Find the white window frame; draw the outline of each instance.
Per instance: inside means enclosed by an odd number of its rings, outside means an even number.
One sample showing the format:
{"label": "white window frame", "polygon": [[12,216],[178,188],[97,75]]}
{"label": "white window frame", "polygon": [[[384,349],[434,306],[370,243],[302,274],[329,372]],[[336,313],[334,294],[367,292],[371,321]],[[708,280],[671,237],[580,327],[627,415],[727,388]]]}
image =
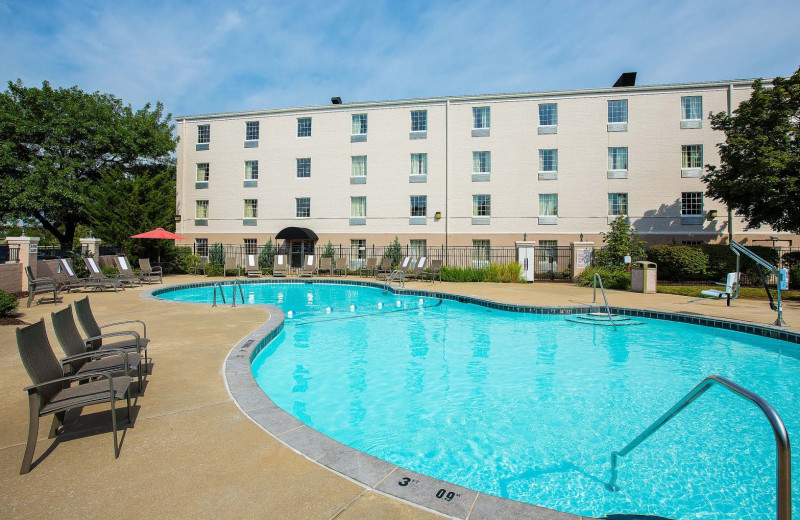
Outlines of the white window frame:
{"label": "white window frame", "polygon": [[409,255],[414,258],[427,257],[427,239],[409,239]]}
{"label": "white window frame", "polygon": [[409,216],[412,217],[427,217],[427,195],[411,195],[410,197]]}
{"label": "white window frame", "polygon": [[[312,136],[312,117],[297,117],[297,138],[306,138]],[[306,130],[305,125],[306,120],[308,122],[307,127],[307,135],[304,134]]]}
{"label": "white window frame", "polygon": [[[207,162],[203,163],[197,163],[197,173],[196,182],[209,182],[210,174],[210,163]],[[200,179],[201,171],[204,170],[204,178]],[[200,168],[204,166],[206,168]]]}
{"label": "white window frame", "polygon": [[[246,130],[245,141],[258,141],[260,134],[260,125],[259,121],[246,121]],[[255,129],[253,132],[253,128]]]}
{"label": "white window frame", "polygon": [[[296,205],[296,218],[311,218],[310,212],[311,213],[310,209],[311,205],[310,201],[310,197],[295,197]],[[301,210],[308,214],[301,215]]]}
{"label": "white window frame", "polygon": [[[539,173],[549,173],[558,172],[558,149],[539,149]],[[547,160],[546,156],[550,154],[552,155],[551,160]],[[552,164],[547,165],[548,162]]]}
{"label": "white window frame", "polygon": [[473,151],[473,174],[484,174],[491,175],[491,151]]}
{"label": "white window frame", "polygon": [[[608,170],[614,172],[628,172],[629,167],[628,147],[608,147]],[[612,153],[612,150],[624,150],[624,168],[617,168],[617,153]]]}
{"label": "white window frame", "polygon": [[[558,193],[548,193],[546,194],[539,194],[539,206],[538,211],[539,217],[558,217]],[[544,213],[543,210],[546,205],[544,197],[552,197],[555,202],[554,208],[554,212],[550,213]]]}
{"label": "white window frame", "polygon": [[[702,96],[683,96],[681,99],[681,121],[701,121],[703,117],[702,112]],[[693,106],[698,106],[697,117],[687,117],[687,111],[692,112]],[[699,104],[694,102],[699,99]]]}
{"label": "white window frame", "polygon": [[491,129],[491,111],[489,106],[483,106],[479,107],[472,107],[473,119],[473,130],[487,129]]}
{"label": "white window frame", "polygon": [[427,132],[428,127],[427,122],[427,110],[411,110],[411,132]]}
{"label": "white window frame", "polygon": [[[427,153],[411,153],[410,156],[410,162],[411,168],[410,175],[419,175],[426,176],[428,172],[427,167]],[[417,167],[415,171],[415,161]]]}
{"label": "white window frame", "polygon": [[196,200],[195,215],[195,219],[204,220],[208,219],[209,212],[209,208],[210,204],[208,199],[200,199]]}
{"label": "white window frame", "polygon": [[[703,144],[692,144],[690,145],[682,145],[681,148],[681,169],[701,169],[703,166]],[[697,160],[697,164],[693,164],[693,159]]]}
{"label": "white window frame", "polygon": [[244,199],[243,212],[243,218],[248,219],[258,219],[258,199]]}
{"label": "white window frame", "polygon": [[[628,105],[628,99],[615,99],[611,100],[608,100],[607,124],[624,123],[628,123],[629,116]],[[624,116],[624,119],[616,119],[618,118]]]}
{"label": "white window frame", "polygon": [[197,144],[206,144],[210,143],[210,124],[203,124],[197,126]]}
{"label": "white window frame", "polygon": [[245,162],[244,180],[258,180],[259,175],[258,166],[258,160],[249,160]]}
{"label": "white window frame", "polygon": [[351,178],[363,178],[367,177],[368,163],[366,155],[359,155],[357,156],[351,156]]}
{"label": "white window frame", "polygon": [[[704,213],[703,207],[704,205],[704,199],[703,192],[681,192],[681,217],[702,217]],[[697,199],[699,199],[699,210],[698,208],[698,204]]]}
{"label": "white window frame", "polygon": [[[307,158],[296,158],[296,178],[311,178],[311,158],[305,157]],[[302,171],[303,175],[301,175],[301,164],[307,164],[307,168],[303,165]],[[303,163],[300,162],[303,161]]]}
{"label": "white window frame", "polygon": [[[539,109],[539,127],[554,127],[558,125],[558,103],[541,103],[538,105]],[[543,122],[543,115],[548,115],[552,112],[553,118],[553,122]],[[552,111],[549,110],[550,107],[555,107]]]}
{"label": "white window frame", "polygon": [[491,217],[491,194],[473,194],[473,211],[472,216],[475,217],[483,217],[481,218]]}
{"label": "white window frame", "polygon": [[[351,205],[350,218],[367,218],[367,196],[350,196]],[[360,203],[356,203],[360,201]]]}
{"label": "white window frame", "polygon": [[[352,114],[352,118],[351,135],[367,135],[368,129],[368,113],[360,113],[358,114]],[[358,132],[356,132],[357,120],[358,122]]]}
{"label": "white window frame", "polygon": [[[617,192],[619,193],[608,193],[608,217],[628,216],[629,208],[629,193]],[[624,198],[624,202],[620,201]],[[620,210],[624,207],[624,211]]]}

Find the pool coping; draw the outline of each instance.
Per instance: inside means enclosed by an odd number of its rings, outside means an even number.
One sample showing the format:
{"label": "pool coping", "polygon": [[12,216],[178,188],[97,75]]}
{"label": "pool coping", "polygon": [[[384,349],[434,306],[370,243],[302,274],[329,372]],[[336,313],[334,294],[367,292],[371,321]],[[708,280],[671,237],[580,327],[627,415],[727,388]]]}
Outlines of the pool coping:
{"label": "pool coping", "polygon": [[[243,413],[276,439],[301,455],[334,472],[371,490],[453,518],[467,520],[513,519],[526,518],[533,520],[573,520],[585,517],[486,494],[406,469],[342,444],[306,425],[276,405],[257,384],[251,370],[252,361],[283,329],[286,315],[276,306],[267,304],[268,320],[237,343],[226,356],[223,369],[223,379],[232,398]],[[800,344],[800,333],[741,321],[697,316],[686,314],[611,306],[612,312],[622,315],[687,323],[742,332]],[[597,310],[598,305],[586,305],[546,307],[505,304],[485,299],[435,291],[389,287],[392,293],[400,295],[433,297],[515,312],[560,315],[581,314]],[[318,283],[385,288],[384,284],[357,280],[342,280],[265,279],[243,281],[248,284],[283,284]],[[202,282],[157,288],[141,293],[143,298],[165,302],[156,295],[183,289],[219,284],[232,285],[236,280],[229,282]],[[209,303],[178,302],[207,306]]]}

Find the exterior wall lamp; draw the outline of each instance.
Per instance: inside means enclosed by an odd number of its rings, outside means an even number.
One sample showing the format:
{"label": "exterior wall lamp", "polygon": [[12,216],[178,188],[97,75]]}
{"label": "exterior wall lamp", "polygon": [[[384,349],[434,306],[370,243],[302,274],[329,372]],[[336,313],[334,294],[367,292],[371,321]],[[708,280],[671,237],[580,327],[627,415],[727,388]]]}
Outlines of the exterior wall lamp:
{"label": "exterior wall lamp", "polygon": [[438,211],[436,213],[435,211],[434,218],[437,219],[441,219],[441,213],[442,212]]}

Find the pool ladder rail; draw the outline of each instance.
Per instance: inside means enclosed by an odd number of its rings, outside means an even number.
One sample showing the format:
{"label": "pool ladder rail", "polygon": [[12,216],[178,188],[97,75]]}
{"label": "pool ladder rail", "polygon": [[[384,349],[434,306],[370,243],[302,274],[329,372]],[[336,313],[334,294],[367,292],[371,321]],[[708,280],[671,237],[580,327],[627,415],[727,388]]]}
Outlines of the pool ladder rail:
{"label": "pool ladder rail", "polygon": [[777,469],[776,482],[777,520],[791,520],[791,449],[787,431],[783,422],[775,410],[766,400],[731,381],[720,376],[714,375],[707,377],[665,413],[655,421],[621,450],[612,452],[610,457],[611,467],[611,473],[609,481],[606,486],[613,491],[617,491],[616,482],[618,475],[617,463],[619,458],[625,456],[638,446],[702,395],[713,386],[719,385],[758,406],[769,422],[775,437],[776,447]]}
{"label": "pool ladder rail", "polygon": [[391,273],[384,283],[384,287],[383,294],[386,294],[391,286],[393,281],[397,280],[400,287],[404,287],[405,277],[405,272],[401,269],[396,269]]}
{"label": "pool ladder rail", "polygon": [[[236,307],[236,291],[237,287],[238,287],[242,305],[245,302],[243,293],[242,284],[240,280],[236,279],[231,283],[232,289],[232,307]],[[220,282],[216,282],[213,287],[213,296],[212,307],[217,307],[217,289],[219,289],[219,293],[223,304],[227,304],[223,290],[223,284]]]}
{"label": "pool ladder rail", "polygon": [[595,273],[593,279],[593,304],[597,304],[597,286],[599,282],[602,296],[605,304],[605,313],[600,312],[584,314],[579,314],[566,318],[570,322],[596,325],[611,326],[615,327],[619,325],[643,325],[643,322],[634,321],[629,317],[612,314],[608,302],[604,289],[601,277],[599,273]]}

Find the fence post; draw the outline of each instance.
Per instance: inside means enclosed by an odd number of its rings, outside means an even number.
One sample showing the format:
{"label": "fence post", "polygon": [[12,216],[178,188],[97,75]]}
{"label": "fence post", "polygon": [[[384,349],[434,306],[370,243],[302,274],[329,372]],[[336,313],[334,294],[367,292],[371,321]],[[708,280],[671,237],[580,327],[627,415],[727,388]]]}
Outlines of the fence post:
{"label": "fence post", "polygon": [[99,251],[102,240],[98,238],[89,237],[85,238],[80,238],[79,241],[81,245],[83,251],[87,253],[93,257],[95,261],[99,261]]}
{"label": "fence post", "polygon": [[572,267],[571,272],[571,277],[573,281],[586,269],[584,268],[591,266],[593,247],[593,242],[581,242],[571,242],[571,263]]}
{"label": "fence post", "polygon": [[27,278],[25,272],[25,267],[30,267],[33,277],[37,278],[37,272],[38,262],[37,258],[38,252],[38,244],[41,237],[34,237],[23,236],[19,237],[6,237],[10,250],[15,247],[17,251],[17,262],[21,264],[20,274],[21,272],[20,287],[24,290],[28,290],[28,285]]}

